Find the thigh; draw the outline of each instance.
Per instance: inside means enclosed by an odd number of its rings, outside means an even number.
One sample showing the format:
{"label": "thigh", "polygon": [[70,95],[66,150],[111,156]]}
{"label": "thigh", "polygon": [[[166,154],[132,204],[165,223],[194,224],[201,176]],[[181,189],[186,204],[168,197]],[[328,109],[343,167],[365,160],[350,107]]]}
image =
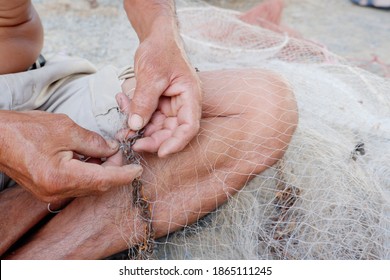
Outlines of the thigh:
{"label": "thigh", "polygon": [[166,159],[162,159],[152,155],[144,155],[145,168],[143,179],[148,184],[147,195],[160,211],[154,211],[160,221],[166,221],[166,226],[162,227],[166,233],[167,228],[173,230],[193,222],[201,216],[213,210],[241,188],[255,175],[263,171],[277,162],[283,155],[291,139],[297,123],[297,109],[293,93],[287,83],[279,76],[272,72],[254,69],[228,70],[199,73],[204,94],[202,119],[200,132],[183,151]]}

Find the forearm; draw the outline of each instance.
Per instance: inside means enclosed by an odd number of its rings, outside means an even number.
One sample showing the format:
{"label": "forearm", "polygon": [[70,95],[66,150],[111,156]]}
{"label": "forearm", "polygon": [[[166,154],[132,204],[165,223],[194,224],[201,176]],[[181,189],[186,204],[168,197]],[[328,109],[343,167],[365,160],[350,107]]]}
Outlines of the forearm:
{"label": "forearm", "polygon": [[0,0],[0,74],[12,73],[16,72],[25,71],[38,57],[43,45],[43,28],[39,17],[30,0],[24,0],[8,1]]}
{"label": "forearm", "polygon": [[148,1],[140,0],[124,0],[124,7],[127,14],[128,18],[136,32],[141,42],[152,33],[155,32],[163,33],[166,35],[172,35],[176,36],[178,32],[177,20],[175,12],[175,5],[173,0],[152,0]]}
{"label": "forearm", "polygon": [[132,199],[131,190],[124,188],[109,191],[101,196],[90,196],[75,199],[30,240],[26,245],[5,257],[11,259],[101,259],[121,251],[143,239],[143,235],[141,229],[144,222],[137,218],[137,210],[131,204]]}

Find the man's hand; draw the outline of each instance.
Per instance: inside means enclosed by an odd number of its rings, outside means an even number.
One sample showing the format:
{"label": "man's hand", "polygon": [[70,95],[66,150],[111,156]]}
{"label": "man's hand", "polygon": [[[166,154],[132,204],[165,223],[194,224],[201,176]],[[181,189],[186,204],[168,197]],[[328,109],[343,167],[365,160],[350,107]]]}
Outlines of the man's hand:
{"label": "man's hand", "polygon": [[135,55],[135,63],[136,85],[129,112],[129,128],[135,131],[144,127],[151,119],[159,104],[161,98],[168,98],[172,105],[172,110],[169,116],[174,118],[176,122],[175,127],[168,135],[166,130],[158,133],[163,135],[164,141],[159,141],[159,146],[143,150],[149,152],[157,152],[160,157],[181,151],[197,133],[200,125],[202,93],[199,80],[194,69],[190,64],[186,56],[178,30],[175,14],[173,1],[147,1],[127,0],[124,5],[129,18],[139,37],[140,43]]}
{"label": "man's hand", "polygon": [[102,193],[112,187],[117,187],[130,184],[135,177],[140,176],[142,169],[139,165],[114,166],[103,166],[99,164],[80,161],[78,157],[80,155],[97,159],[110,157],[118,152],[118,143],[105,140],[97,134],[80,127],[66,116],[61,114],[53,114],[37,111],[22,112],[0,111],[0,142],[1,146],[0,159],[0,169],[22,186],[34,194],[38,199],[48,202],[55,202],[67,198]]}
{"label": "man's hand", "polygon": [[136,52],[135,61],[136,85],[134,95],[130,104],[129,127],[133,130],[138,130],[145,126],[150,120],[153,114],[159,106],[160,101],[170,102],[172,107],[168,115],[175,123],[175,129],[168,131],[163,129],[158,133],[165,139],[156,146],[146,152],[157,152],[160,157],[180,151],[186,146],[199,130],[199,122],[201,115],[201,95],[200,84],[195,72],[186,60],[183,52],[174,41],[156,35],[143,41]]}

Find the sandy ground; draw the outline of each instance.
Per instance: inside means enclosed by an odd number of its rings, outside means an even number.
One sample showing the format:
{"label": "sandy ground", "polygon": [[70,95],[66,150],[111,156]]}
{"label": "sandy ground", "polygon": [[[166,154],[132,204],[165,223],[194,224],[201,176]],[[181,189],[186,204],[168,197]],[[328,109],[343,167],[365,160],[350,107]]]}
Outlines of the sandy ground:
{"label": "sandy ground", "polygon": [[[33,2],[41,16],[46,31],[44,53],[62,52],[87,58],[99,67],[109,63],[121,66],[132,62],[134,51],[138,43],[122,9],[122,0],[81,0],[77,1],[65,0],[37,0]],[[286,25],[298,31],[306,38],[325,45],[332,51],[358,63],[369,61],[376,57],[385,64],[390,65],[390,10],[384,10],[355,6],[348,0],[285,0],[286,6],[282,21]],[[207,0],[211,4],[232,9],[244,11],[252,7],[262,0]],[[370,70],[383,74],[383,70],[375,64],[370,66]]]}

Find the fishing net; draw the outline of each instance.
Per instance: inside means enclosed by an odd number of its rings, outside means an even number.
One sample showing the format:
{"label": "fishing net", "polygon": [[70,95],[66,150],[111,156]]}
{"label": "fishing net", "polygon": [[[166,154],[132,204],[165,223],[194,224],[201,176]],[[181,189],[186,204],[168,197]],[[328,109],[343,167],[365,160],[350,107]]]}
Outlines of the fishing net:
{"label": "fishing net", "polygon": [[[298,107],[299,121],[296,130],[285,154],[281,159],[251,180],[245,187],[212,212],[201,218],[194,224],[156,240],[155,258],[167,259],[390,259],[390,191],[390,94],[390,80],[353,66],[343,59],[312,42],[292,37],[284,32],[273,31],[242,21],[239,12],[221,9],[198,2],[178,1],[178,15],[183,38],[192,63],[203,71],[208,70],[238,68],[257,68],[269,70],[282,76],[294,93]],[[210,183],[210,189],[216,184],[232,185],[227,174]],[[256,155],[247,158],[246,151],[237,152],[248,160],[256,161]],[[238,129],[247,134],[255,132],[232,126],[231,130]],[[195,180],[193,187],[196,195],[197,184],[204,184]],[[233,107],[238,98],[220,102],[231,102]],[[213,166],[205,162],[205,166],[213,171]],[[261,120],[247,120],[254,122],[261,126]],[[241,172],[233,166],[230,172]],[[238,159],[235,164],[245,164]],[[230,135],[227,128],[226,139]]]}
{"label": "fishing net", "polygon": [[[192,64],[199,69],[209,91],[216,94],[205,97],[206,116],[201,132],[183,154],[159,161],[147,155],[140,161],[144,166],[146,197],[153,199],[153,205],[163,205],[154,208],[153,223],[165,222],[165,229],[171,233],[155,240],[154,258],[161,259],[390,259],[390,111],[390,80],[357,67],[318,44],[295,36],[290,32],[261,18],[251,23],[244,21],[241,13],[208,5],[201,1],[177,1],[177,10],[182,36]],[[124,46],[110,43],[123,40],[125,18],[116,17],[112,30],[100,42],[91,41],[86,47],[77,24],[68,24],[76,30],[66,35],[72,54],[78,55],[75,49],[85,47],[89,54],[115,65],[129,61],[138,42],[134,30],[126,34],[126,46],[133,45],[133,50],[126,50],[127,58],[118,54]],[[293,92],[298,109],[294,109],[299,115],[298,125],[291,118],[288,106],[266,98],[272,96],[292,101],[285,93]],[[47,51],[57,51],[50,42],[62,35],[61,22],[54,18],[54,33],[48,28]],[[95,35],[102,32],[95,21],[82,13],[83,21],[90,22],[92,28],[87,31]],[[90,45],[110,45],[113,51],[101,53]],[[131,221],[120,215],[117,222],[124,230]],[[108,8],[102,7],[107,15],[102,19],[107,22],[113,18]],[[235,117],[224,121],[217,118],[236,112]],[[191,203],[200,204],[196,209],[188,209]],[[207,74],[209,70],[219,70],[218,74]],[[128,200],[125,192],[119,204]],[[206,200],[214,207],[203,207]],[[291,141],[287,136],[295,128]],[[169,193],[173,184],[176,190]],[[189,152],[194,158],[185,157]]]}

